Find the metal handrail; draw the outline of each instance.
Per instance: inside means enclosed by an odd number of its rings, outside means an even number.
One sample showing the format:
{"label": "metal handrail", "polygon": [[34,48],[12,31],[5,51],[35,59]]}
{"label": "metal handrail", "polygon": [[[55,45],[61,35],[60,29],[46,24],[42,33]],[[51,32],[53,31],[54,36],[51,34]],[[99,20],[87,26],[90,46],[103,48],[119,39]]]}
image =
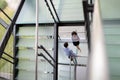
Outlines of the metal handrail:
{"label": "metal handrail", "polygon": [[6,61],[11,63],[14,64],[13,62],[3,57],[0,57]]}
{"label": "metal handrail", "polygon": [[38,48],[40,48],[44,50],[47,54],[53,61],[54,62],[56,62],[54,59],[45,48],[45,46],[44,48],[42,45],[38,46]]}
{"label": "metal handrail", "polygon": [[4,54],[13,59],[14,59],[12,56],[4,52],[3,51]]}
{"label": "metal handrail", "polygon": [[42,56],[45,60],[47,60],[49,64],[51,64],[55,69],[55,65],[51,63],[51,62],[47,57],[46,58],[44,54],[40,53],[39,55],[38,53],[38,56]]}
{"label": "metal handrail", "polygon": [[48,10],[49,10],[52,17],[55,23],[57,22],[55,19],[55,18],[49,5],[47,1],[48,0],[45,0],[46,6],[47,4]]}
{"label": "metal handrail", "polygon": [[58,20],[59,23],[60,21],[60,20],[58,16],[57,12],[52,1],[53,0],[50,0],[50,2],[52,6],[56,16]]}
{"label": "metal handrail", "polygon": [[5,16],[12,22],[12,20],[0,7],[0,9]]}

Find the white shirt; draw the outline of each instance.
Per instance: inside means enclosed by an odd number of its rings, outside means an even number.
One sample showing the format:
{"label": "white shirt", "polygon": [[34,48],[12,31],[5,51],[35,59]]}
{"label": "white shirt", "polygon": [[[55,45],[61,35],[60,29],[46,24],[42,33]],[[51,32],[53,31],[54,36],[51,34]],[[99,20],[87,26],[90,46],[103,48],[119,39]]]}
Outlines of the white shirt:
{"label": "white shirt", "polygon": [[80,39],[78,35],[73,35],[72,37],[72,41],[75,42],[80,41]]}

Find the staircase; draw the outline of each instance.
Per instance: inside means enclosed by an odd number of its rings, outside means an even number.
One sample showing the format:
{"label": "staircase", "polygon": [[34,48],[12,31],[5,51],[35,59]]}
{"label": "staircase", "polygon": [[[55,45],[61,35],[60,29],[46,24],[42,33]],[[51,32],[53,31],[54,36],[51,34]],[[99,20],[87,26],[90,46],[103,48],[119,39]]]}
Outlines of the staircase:
{"label": "staircase", "polygon": [[[35,39],[34,41],[35,36],[34,34],[35,28],[33,24],[33,26],[29,25],[30,26],[16,26],[17,30],[16,35],[16,43],[15,47],[16,47],[15,53],[16,57],[18,60],[17,62],[16,60],[15,73],[18,73],[15,78],[15,80],[34,80],[35,78],[35,58],[34,45]],[[50,27],[41,26],[43,27],[39,27],[39,43],[37,44],[42,45],[45,47],[52,57],[53,57],[53,49],[52,51],[53,45],[53,38],[52,38],[54,30],[53,32],[53,26],[48,26]],[[53,68],[43,57],[39,57],[38,62],[38,77],[39,75],[38,79],[43,80],[53,80]],[[50,61],[52,61],[46,54],[42,49],[39,49],[39,53],[41,53],[45,55]]]}
{"label": "staircase", "polygon": [[[17,21],[17,23],[15,27],[15,61],[14,70],[15,68],[14,75],[14,80],[35,80],[35,49],[34,45],[35,43],[35,1],[33,0],[26,0],[22,10]],[[81,56],[87,56],[85,57],[80,57],[82,58],[78,59],[77,72],[77,80],[81,79],[84,80],[86,77],[87,66],[88,58],[88,45],[86,35],[85,25],[83,13],[82,0],[70,0],[72,1],[66,0],[59,0],[61,1],[52,0],[53,3],[61,21],[61,23],[58,22],[59,28],[64,29],[63,27],[67,26],[67,33],[66,37],[69,37],[69,41],[71,38],[71,32],[74,30],[77,30],[79,32],[79,36],[84,38],[83,42],[82,40],[81,42],[82,54]],[[55,33],[54,30],[54,25],[55,21],[52,19],[54,16],[51,16],[50,10],[48,10],[48,6],[46,6],[46,0],[40,0],[40,4],[39,25],[39,31],[38,29],[39,34],[38,37],[39,35],[38,45],[42,45],[45,47],[52,57],[53,57],[54,47],[54,39],[53,35],[58,33]],[[62,33],[59,29],[59,36],[58,55],[58,80],[69,80],[70,76],[68,75],[70,72],[68,68],[69,66],[69,60],[66,56],[63,50],[63,39],[65,38],[60,37],[64,34],[66,34],[66,32],[64,32]],[[53,80],[54,76],[53,69],[54,69],[47,61],[47,60],[40,56],[39,55],[38,62],[38,80]],[[38,54],[42,53],[43,54],[47,57],[50,62],[53,63],[53,61],[48,56],[42,49],[39,49]],[[74,52],[78,52],[77,51],[75,47],[74,48],[72,42],[70,42],[70,44]],[[74,80],[74,76],[73,78],[74,73],[71,73],[71,80]],[[72,71],[74,71],[74,66],[72,66]],[[55,14],[53,10],[52,9],[53,15],[55,15]],[[56,22],[57,17],[55,16],[55,18]],[[48,0],[49,4],[51,3]],[[75,29],[74,28],[75,26],[77,28]],[[29,10],[28,8],[29,6]]]}
{"label": "staircase", "polygon": [[[15,59],[16,57],[15,63],[16,65],[14,66],[15,70],[15,75],[14,79],[17,80],[34,80],[35,78],[35,58],[34,49],[34,45],[35,39],[34,41],[35,36],[34,34],[35,29],[35,25],[27,24],[28,25],[21,24],[17,24],[16,27],[15,32],[16,30],[15,39]],[[63,48],[63,43],[65,40],[63,39],[65,35],[63,36],[61,35],[66,34],[68,34],[70,39],[71,33],[70,33],[74,28],[78,29],[79,33],[78,31],[79,36],[83,37],[83,39],[81,39],[81,41],[80,45],[82,50],[82,54],[78,51],[77,51],[75,47],[73,45],[71,39],[66,40],[71,42],[69,42],[74,52],[76,52],[76,50],[78,54],[82,56],[87,56],[85,57],[81,57],[78,59],[77,74],[77,78],[81,79],[85,79],[86,75],[88,58],[87,59],[88,54],[88,50],[87,46],[88,46],[86,42],[85,30],[84,26],[80,26],[80,28],[76,27],[70,28],[69,30],[67,29],[68,27],[60,27],[59,34],[61,38],[59,41],[59,45],[58,62],[58,79],[61,80],[66,79],[64,80],[69,80],[70,77],[69,72],[70,74],[69,66],[70,68],[69,63],[70,64],[69,60],[65,54]],[[52,57],[53,57],[53,51],[54,37],[53,39],[54,30],[53,26],[39,26],[39,45],[43,45],[45,47]],[[38,65],[38,79],[43,80],[53,80],[53,66],[50,65],[43,57],[39,56]],[[41,53],[45,55],[45,57],[47,57],[53,64],[53,61],[48,56],[42,49],[39,49],[39,53]],[[71,68],[72,68],[71,76],[71,80],[74,80],[74,64]],[[80,78],[81,71],[83,73]],[[63,65],[63,64],[67,64],[68,65]],[[63,28],[65,32],[63,32]],[[66,28],[66,31],[65,29]],[[62,64],[59,64],[60,63]]]}

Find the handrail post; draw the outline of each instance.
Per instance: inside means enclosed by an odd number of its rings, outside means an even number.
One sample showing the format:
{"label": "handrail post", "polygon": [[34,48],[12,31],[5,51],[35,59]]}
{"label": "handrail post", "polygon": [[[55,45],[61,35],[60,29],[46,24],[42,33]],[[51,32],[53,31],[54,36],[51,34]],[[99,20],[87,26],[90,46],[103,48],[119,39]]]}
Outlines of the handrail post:
{"label": "handrail post", "polygon": [[71,80],[71,71],[72,73],[71,68],[72,70],[71,66],[72,62],[71,61],[72,57],[70,55],[70,66],[69,64],[70,69],[69,76],[69,80]]}
{"label": "handrail post", "polygon": [[83,0],[83,8],[85,21],[85,27],[87,32],[87,36],[88,40],[87,38],[88,43],[88,47],[89,51],[91,50],[90,47],[91,43],[90,39],[91,41],[90,28],[90,22],[89,18],[88,7],[87,9],[88,5],[88,1],[87,0]]}
{"label": "handrail post", "polygon": [[39,19],[39,0],[36,0],[36,23],[35,36],[35,80],[38,80],[38,33]]}
{"label": "handrail post", "polygon": [[55,63],[54,75],[53,80],[58,80],[58,24],[56,22],[54,25],[54,56],[55,62],[54,65]]}

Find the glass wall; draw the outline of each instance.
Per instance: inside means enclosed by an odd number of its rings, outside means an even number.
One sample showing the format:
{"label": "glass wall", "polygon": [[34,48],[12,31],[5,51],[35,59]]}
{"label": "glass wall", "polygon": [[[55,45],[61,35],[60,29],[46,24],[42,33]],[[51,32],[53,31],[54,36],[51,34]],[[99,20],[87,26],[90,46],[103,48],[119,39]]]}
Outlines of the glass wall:
{"label": "glass wall", "polygon": [[119,16],[120,12],[120,4],[119,6],[120,1],[118,0],[100,0],[100,3],[102,16],[104,31],[105,38],[106,42],[107,53],[109,61],[110,78],[112,80],[119,80],[120,78],[120,55],[119,56],[120,50],[119,51],[120,46],[120,41],[119,43],[120,39],[120,14]]}

